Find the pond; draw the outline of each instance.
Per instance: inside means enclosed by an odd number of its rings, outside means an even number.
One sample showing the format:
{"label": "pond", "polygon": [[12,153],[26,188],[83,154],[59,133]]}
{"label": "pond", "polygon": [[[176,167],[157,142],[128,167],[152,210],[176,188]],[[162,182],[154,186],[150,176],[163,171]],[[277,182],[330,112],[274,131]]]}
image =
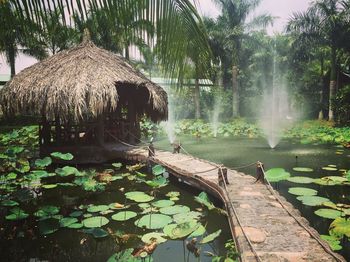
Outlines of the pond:
{"label": "pond", "polygon": [[[212,257],[226,257],[230,251],[234,252],[227,216],[219,201],[178,181],[161,166],[148,167],[133,163],[109,163],[102,165],[74,167],[70,162],[75,156],[58,152],[42,159],[35,157],[35,148],[25,149],[24,145],[30,145],[30,139],[36,140],[35,128],[9,136],[5,136],[2,142],[6,141],[0,152],[0,247],[1,261],[166,261],[170,262],[187,261],[212,261]],[[59,166],[52,163],[55,158],[66,163]]]}
{"label": "pond", "polygon": [[[302,177],[313,178],[309,181],[287,181],[273,182],[272,185],[308,219],[311,226],[315,228],[320,234],[329,235],[329,227],[334,219],[333,214],[335,212],[345,217],[349,217],[350,205],[350,184],[343,176],[339,182],[335,176],[339,177],[343,175],[345,171],[350,169],[350,150],[334,145],[320,145],[314,144],[308,145],[304,145],[292,140],[282,140],[275,149],[270,149],[264,139],[243,137],[237,138],[205,138],[197,139],[190,136],[181,136],[177,138],[182,144],[185,150],[197,157],[209,160],[217,163],[221,163],[233,169],[258,161],[264,162],[266,171],[273,168],[283,168],[293,177],[300,176]],[[306,205],[297,199],[298,196],[288,192],[291,187],[304,187],[317,190],[317,196],[326,198],[334,204],[341,204],[337,206],[332,205],[324,206]],[[339,237],[343,250],[337,251],[350,260],[350,243],[346,237]],[[336,209],[331,215],[332,219],[318,216],[314,212],[321,208],[326,209],[332,208]],[[155,144],[158,149],[171,150],[169,143],[166,138],[159,137]],[[249,167],[238,170],[251,175],[255,175],[255,167]],[[314,180],[315,179],[325,177],[331,178],[328,180]],[[304,169],[294,169],[297,167],[306,167],[311,169]],[[347,232],[350,237],[350,223]],[[345,211],[342,214],[339,210]],[[324,183],[329,185],[319,185]]]}

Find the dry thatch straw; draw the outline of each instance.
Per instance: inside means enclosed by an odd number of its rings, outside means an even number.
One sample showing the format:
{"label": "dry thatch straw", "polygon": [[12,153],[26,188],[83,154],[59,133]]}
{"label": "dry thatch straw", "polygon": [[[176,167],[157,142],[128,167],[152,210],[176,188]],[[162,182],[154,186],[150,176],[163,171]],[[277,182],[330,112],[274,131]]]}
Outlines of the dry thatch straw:
{"label": "dry thatch straw", "polygon": [[61,52],[33,65],[19,73],[10,81],[4,87],[0,92],[0,103],[3,109],[8,115],[23,114],[28,114],[46,117],[47,120],[54,120],[57,115],[61,121],[75,120],[79,121],[89,118],[94,118],[103,113],[114,112],[120,100],[132,99],[136,104],[137,113],[145,113],[154,121],[167,120],[167,96],[165,91],[159,86],[149,80],[142,74],[133,68],[125,59],[118,55],[97,47],[89,40],[84,40],[81,44],[75,47]]}

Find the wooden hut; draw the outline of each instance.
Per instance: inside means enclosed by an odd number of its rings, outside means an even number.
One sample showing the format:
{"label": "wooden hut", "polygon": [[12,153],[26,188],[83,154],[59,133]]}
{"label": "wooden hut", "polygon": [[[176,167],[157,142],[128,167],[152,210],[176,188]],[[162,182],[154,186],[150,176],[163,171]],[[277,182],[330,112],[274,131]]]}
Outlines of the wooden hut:
{"label": "wooden hut", "polygon": [[145,116],[155,122],[167,119],[167,94],[162,88],[148,79],[142,74],[136,70],[121,56],[97,47],[86,36],[81,44],[77,46],[54,55],[25,69],[8,82],[0,92],[0,103],[5,114],[11,116],[19,114],[38,116],[40,129],[39,134],[41,155],[45,155],[53,151],[70,152],[76,155],[81,162],[100,162],[106,160],[100,151],[106,144],[117,143],[124,143],[136,144],[140,138],[140,118]]}

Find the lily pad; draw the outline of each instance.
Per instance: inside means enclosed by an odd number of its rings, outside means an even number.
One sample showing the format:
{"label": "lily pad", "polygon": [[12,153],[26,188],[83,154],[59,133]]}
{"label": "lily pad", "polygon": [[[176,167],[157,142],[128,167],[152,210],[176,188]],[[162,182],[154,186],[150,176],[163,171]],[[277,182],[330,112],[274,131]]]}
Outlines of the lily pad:
{"label": "lily pad", "polygon": [[181,239],[189,235],[195,231],[199,226],[200,224],[195,221],[190,221],[185,223],[179,224],[171,224],[164,227],[163,232],[167,235],[172,239]]}
{"label": "lily pad", "polygon": [[298,176],[294,176],[296,177],[290,177],[286,179],[290,182],[304,184],[309,184],[314,182],[314,179],[313,178]]}
{"label": "lily pad", "polygon": [[143,192],[139,191],[132,191],[134,192],[129,192],[125,194],[126,198],[132,200],[136,202],[148,202],[153,200],[154,198],[154,197],[147,194]]}
{"label": "lily pad", "polygon": [[156,165],[152,167],[152,171],[153,175],[158,176],[158,175],[162,175],[166,170],[163,166],[159,165]]}
{"label": "lily pad", "polygon": [[195,200],[196,201],[205,206],[210,210],[214,209],[215,207],[214,205],[209,198],[206,192],[201,192],[199,195],[194,198]]}
{"label": "lily pad", "polygon": [[319,209],[314,212],[317,216],[318,216],[329,219],[335,219],[341,216],[342,214],[342,212],[337,210],[331,209]]}
{"label": "lily pad", "polygon": [[79,223],[75,223],[68,225],[67,228],[75,229],[79,229],[83,227],[83,224]]}
{"label": "lily pad", "polygon": [[293,170],[299,172],[313,172],[313,169],[312,168],[304,167],[294,167]]}
{"label": "lily pad", "polygon": [[154,188],[158,188],[166,186],[168,184],[168,180],[165,178],[161,176],[159,176],[152,180],[149,180],[145,182],[148,186],[150,186]]}
{"label": "lily pad", "polygon": [[66,166],[62,168],[58,168],[54,171],[59,175],[61,176],[78,175],[79,177],[80,173],[79,175],[80,172],[74,167],[68,166]]}
{"label": "lily pad", "polygon": [[198,220],[202,215],[202,213],[194,211],[190,211],[190,212],[175,214],[173,217],[174,221],[179,224],[182,223],[187,222],[193,220]]}
{"label": "lily pad", "polygon": [[92,217],[84,219],[82,222],[83,225],[88,228],[96,228],[101,227],[109,223],[109,220],[106,218],[102,216],[95,216],[97,217]]}
{"label": "lily pad", "polygon": [[325,235],[321,235],[320,237],[327,242],[333,251],[338,251],[342,249],[342,246],[340,244],[340,240],[336,238],[333,236]]}
{"label": "lily pad", "polygon": [[10,207],[14,206],[18,206],[19,204],[18,202],[11,200],[3,200],[1,203],[2,206],[6,206]]}
{"label": "lily pad", "polygon": [[94,236],[94,238],[102,238],[108,236],[108,232],[103,229],[99,228],[92,228],[88,229],[84,229],[83,232],[86,233],[90,234]]}
{"label": "lily pad", "polygon": [[67,160],[71,160],[75,157],[70,153],[64,153],[66,154],[59,152],[52,152],[54,153],[49,154],[53,157],[57,159],[64,160],[69,161]]}
{"label": "lily pad", "polygon": [[312,196],[317,195],[317,191],[313,189],[301,187],[293,187],[289,188],[288,192],[291,194],[301,196]]}
{"label": "lily pad", "polygon": [[200,226],[192,233],[191,234],[189,237],[191,238],[193,237],[197,237],[201,236],[206,232],[206,228],[202,225],[198,225]]}
{"label": "lily pad", "polygon": [[182,205],[173,205],[175,206],[171,206],[160,208],[160,213],[167,215],[173,215],[181,213],[186,213],[190,211],[190,208],[186,206]]}
{"label": "lily pad", "polygon": [[160,200],[156,201],[152,203],[150,203],[154,206],[159,208],[171,206],[175,204],[175,202],[170,200]]}
{"label": "lily pad", "polygon": [[122,163],[113,163],[112,166],[117,169],[120,169],[122,167]]}
{"label": "lily pad", "polygon": [[7,215],[5,218],[8,220],[15,221],[24,219],[28,217],[30,215],[26,213],[25,212],[25,211],[17,207],[13,208],[10,211],[11,214]]}
{"label": "lily pad", "polygon": [[303,204],[309,206],[319,206],[326,202],[327,202],[331,201],[327,198],[322,197],[318,196],[300,196],[296,198],[301,201],[302,201]]}
{"label": "lily pad", "polygon": [[137,216],[137,213],[132,211],[122,211],[120,212],[119,212],[115,214],[111,217],[113,220],[120,221],[124,221],[128,220]]}
{"label": "lily pad", "polygon": [[55,232],[59,229],[60,225],[58,221],[58,220],[51,218],[49,219],[43,220],[38,223],[39,230],[42,235],[46,235],[51,234]]}
{"label": "lily pad", "polygon": [[124,251],[117,253],[116,253],[110,257],[107,261],[108,262],[138,262],[140,261],[139,258],[134,257],[132,254],[134,250],[132,247],[131,249],[127,249]]}
{"label": "lily pad", "polygon": [[221,229],[219,229],[219,230],[213,233],[208,235],[201,240],[200,243],[201,244],[203,244],[211,242],[217,238],[220,234],[221,233]]}
{"label": "lily pad", "polygon": [[171,217],[166,215],[160,214],[148,214],[135,221],[135,223],[134,223],[137,227],[141,227],[141,228],[145,227],[148,229],[158,229],[162,228],[168,224],[171,223],[172,219]]}
{"label": "lily pad", "polygon": [[285,169],[281,168],[271,168],[273,169],[269,169],[265,174],[266,174],[265,178],[270,182],[277,182],[285,180],[290,177],[290,173],[288,173]]}
{"label": "lily pad", "polygon": [[46,189],[50,189],[58,187],[57,186],[57,184],[45,184],[47,185],[42,185],[42,188]]}
{"label": "lily pad", "polygon": [[45,217],[50,217],[59,213],[59,207],[55,206],[47,205],[49,206],[44,206],[40,208],[39,209],[38,211],[34,213],[34,216],[42,218]]}
{"label": "lily pad", "polygon": [[53,160],[49,157],[46,157],[42,159],[37,159],[35,162],[35,166],[41,168],[46,167],[50,165],[51,165],[52,161]]}
{"label": "lily pad", "polygon": [[344,235],[350,238],[350,219],[342,218],[343,217],[338,217],[331,223],[330,228],[330,233],[339,237],[340,238],[342,238]]}
{"label": "lily pad", "polygon": [[88,207],[87,211],[93,213],[98,212],[105,211],[109,209],[109,206],[105,205],[93,205],[89,207]]}
{"label": "lily pad", "polygon": [[77,218],[69,217],[66,217],[62,218],[59,222],[61,227],[68,227],[70,225],[78,222]]}
{"label": "lily pad", "polygon": [[337,171],[338,169],[334,167],[333,167],[325,166],[327,167],[322,167],[323,170],[330,171]]}
{"label": "lily pad", "polygon": [[162,233],[154,232],[150,232],[152,233],[148,233],[144,235],[143,235],[141,239],[144,243],[149,244],[153,243],[154,241],[158,243],[156,244],[160,244],[163,243],[167,241],[168,240],[164,238],[166,235]]}

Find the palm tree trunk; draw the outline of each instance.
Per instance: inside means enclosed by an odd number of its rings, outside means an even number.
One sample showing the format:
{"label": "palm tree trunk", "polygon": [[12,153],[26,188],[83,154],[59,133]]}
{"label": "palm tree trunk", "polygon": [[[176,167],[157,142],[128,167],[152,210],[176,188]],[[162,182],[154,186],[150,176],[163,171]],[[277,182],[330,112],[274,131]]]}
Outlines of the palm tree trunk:
{"label": "palm tree trunk", "polygon": [[320,84],[319,84],[321,88],[320,93],[320,109],[318,117],[318,120],[322,120],[324,119],[323,110],[323,77],[324,65],[324,61],[323,56],[321,56],[320,61]]}
{"label": "palm tree trunk", "polygon": [[330,75],[329,94],[329,107],[328,120],[330,121],[334,121],[333,103],[333,99],[335,95],[336,91],[336,48],[333,44],[331,51],[331,71]]}
{"label": "palm tree trunk", "polygon": [[129,43],[126,43],[125,48],[125,59],[129,61]]}
{"label": "palm tree trunk", "polygon": [[14,78],[12,77],[16,74],[15,65],[15,57],[16,57],[15,53],[15,49],[13,45],[10,45],[8,51],[8,61],[10,65],[11,74],[11,78]]}
{"label": "palm tree trunk", "polygon": [[200,105],[200,91],[198,75],[196,72],[195,85],[194,94],[195,110],[195,118],[198,119],[201,117],[200,110],[201,112]]}
{"label": "palm tree trunk", "polygon": [[232,93],[233,97],[232,104],[232,117],[239,117],[239,100],[238,81],[238,67],[234,65],[232,68]]}

